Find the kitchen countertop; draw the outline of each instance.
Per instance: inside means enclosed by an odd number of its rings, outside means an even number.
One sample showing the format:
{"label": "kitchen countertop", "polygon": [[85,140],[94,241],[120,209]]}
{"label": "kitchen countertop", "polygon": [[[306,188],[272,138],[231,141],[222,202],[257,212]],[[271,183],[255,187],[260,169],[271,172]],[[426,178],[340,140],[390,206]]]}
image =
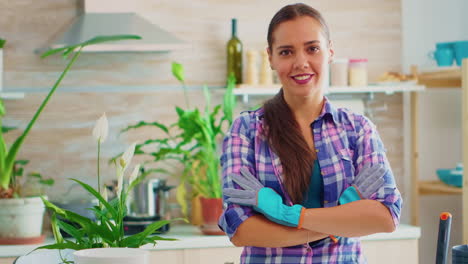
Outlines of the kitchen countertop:
{"label": "kitchen countertop", "polygon": [[[159,241],[156,246],[150,245],[143,246],[143,248],[151,250],[173,250],[182,249],[205,248],[217,248],[234,247],[227,236],[206,236],[201,233],[198,228],[190,225],[180,225],[171,227],[170,231],[162,236],[164,237],[175,238],[179,241]],[[401,224],[394,233],[379,233],[367,236],[361,238],[362,241],[400,240],[411,239],[419,239],[421,232],[419,227]],[[24,255],[43,244],[36,245],[8,245],[0,246],[0,258],[5,257],[15,257]],[[53,238],[47,238],[45,244],[50,244],[54,242]]]}

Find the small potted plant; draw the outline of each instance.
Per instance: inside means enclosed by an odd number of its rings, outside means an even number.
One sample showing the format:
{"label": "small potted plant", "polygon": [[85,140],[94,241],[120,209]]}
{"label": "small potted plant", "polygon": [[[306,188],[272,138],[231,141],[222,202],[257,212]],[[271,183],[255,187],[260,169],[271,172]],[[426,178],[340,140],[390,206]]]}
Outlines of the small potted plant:
{"label": "small potted plant", "polygon": [[[144,231],[130,236],[125,236],[123,221],[126,214],[126,201],[132,190],[146,175],[139,174],[140,164],[135,165],[133,171],[129,177],[124,177],[126,171],[130,166],[136,144],[132,144],[126,151],[115,160],[117,179],[116,197],[110,201],[107,200],[107,192],[105,187],[101,187],[99,162],[101,145],[107,137],[108,129],[107,119],[105,113],[97,122],[92,134],[97,141],[97,186],[97,190],[85,183],[76,179],[72,179],[99,201],[99,205],[90,208],[95,214],[95,221],[70,211],[58,207],[45,199],[43,201],[46,207],[53,212],[51,218],[52,229],[56,243],[40,247],[37,249],[74,249],[74,260],[76,264],[85,263],[115,263],[117,259],[119,263],[145,263],[148,252],[137,249],[141,246],[150,243],[156,244],[158,240],[175,240],[170,238],[164,238],[153,234],[159,229],[173,220],[161,220],[148,225]],[[66,239],[62,236],[60,231],[67,233],[73,239]],[[63,263],[70,260],[60,259]]]}
{"label": "small potted plant", "polygon": [[[89,45],[99,44],[104,42],[128,39],[140,39],[140,36],[128,35],[119,35],[115,36],[99,36],[78,44],[48,51],[42,55],[42,58],[58,53],[63,53],[64,57],[72,56],[62,73],[49,92],[20,136],[15,140],[11,146],[7,146],[3,136],[3,130],[0,134],[0,215],[5,215],[11,219],[16,219],[16,221],[9,221],[16,226],[4,225],[0,225],[0,241],[7,243],[37,243],[43,240],[43,235],[41,235],[44,211],[44,206],[40,197],[20,197],[18,190],[14,185],[16,179],[14,171],[14,167],[18,153],[27,136],[41,113],[65,76],[81,53],[82,49]],[[5,114],[5,110],[3,104],[0,99],[0,126],[2,126],[2,119]],[[29,212],[25,214],[21,212]]]}
{"label": "small potted plant", "polygon": [[174,123],[167,126],[159,122],[148,122],[142,121],[124,128],[122,132],[149,126],[156,127],[164,132],[166,136],[162,138],[147,139],[144,143],[136,145],[135,154],[150,157],[144,165],[152,165],[156,168],[145,170],[149,173],[153,172],[172,173],[168,170],[163,169],[160,163],[176,161],[183,165],[183,170],[177,190],[177,199],[182,208],[182,212],[186,215],[188,210],[187,195],[189,186],[192,191],[191,197],[200,197],[204,220],[202,231],[206,234],[217,234],[221,233],[217,225],[217,220],[222,211],[222,197],[221,172],[218,147],[222,136],[232,123],[235,100],[233,93],[235,82],[234,76],[228,79],[227,86],[222,103],[212,107],[211,102],[211,95],[205,84],[203,88],[206,104],[205,110],[190,108],[185,86],[184,70],[181,64],[173,62],[172,71],[176,79],[180,81],[184,88],[187,110],[177,107],[175,109],[179,119]]}

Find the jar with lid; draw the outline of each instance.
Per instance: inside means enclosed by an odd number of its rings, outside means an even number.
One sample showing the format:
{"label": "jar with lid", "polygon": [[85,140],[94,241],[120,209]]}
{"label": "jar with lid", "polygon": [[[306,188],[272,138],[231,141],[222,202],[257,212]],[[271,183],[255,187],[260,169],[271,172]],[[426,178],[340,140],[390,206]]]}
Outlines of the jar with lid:
{"label": "jar with lid", "polygon": [[331,83],[330,81],[331,86],[347,86],[348,84],[348,69],[349,59],[342,58],[333,59],[333,60],[330,67]]}
{"label": "jar with lid", "polygon": [[363,58],[364,59],[350,59],[349,62],[349,85],[352,86],[367,86],[367,64],[368,60]]}

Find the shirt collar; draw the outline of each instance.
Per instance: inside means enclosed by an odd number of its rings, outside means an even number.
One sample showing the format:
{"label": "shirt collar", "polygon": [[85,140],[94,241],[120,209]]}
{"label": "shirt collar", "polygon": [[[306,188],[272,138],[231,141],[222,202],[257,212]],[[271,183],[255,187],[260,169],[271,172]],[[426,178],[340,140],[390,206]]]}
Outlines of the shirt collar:
{"label": "shirt collar", "polygon": [[321,119],[328,115],[332,117],[333,121],[336,123],[338,119],[338,112],[336,108],[332,105],[326,96],[324,96],[324,101],[321,113],[317,119]]}

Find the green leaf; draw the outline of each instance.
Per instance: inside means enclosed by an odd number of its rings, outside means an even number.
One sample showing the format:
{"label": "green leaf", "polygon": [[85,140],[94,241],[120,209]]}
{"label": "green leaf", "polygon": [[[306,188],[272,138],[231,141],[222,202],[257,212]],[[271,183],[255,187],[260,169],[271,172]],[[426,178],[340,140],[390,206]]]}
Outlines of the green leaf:
{"label": "green leaf", "polygon": [[57,218],[56,222],[59,228],[63,230],[65,232],[70,235],[78,241],[76,242],[81,242],[83,237],[83,232],[75,227],[65,222],[58,219]]}
{"label": "green leaf", "polygon": [[4,39],[0,39],[0,49],[2,49],[6,43],[6,40]]}
{"label": "green leaf", "polygon": [[2,133],[6,133],[13,130],[17,129],[17,127],[2,126]]}
{"label": "green leaf", "polygon": [[29,160],[15,160],[15,165],[23,165],[23,166],[28,164],[29,162]]}
{"label": "green leaf", "polygon": [[134,129],[146,126],[153,126],[158,128],[162,130],[167,134],[169,133],[169,130],[165,125],[158,122],[150,122],[140,121],[135,125],[131,125],[125,128],[120,131],[122,133],[126,132],[131,129]]}
{"label": "green leaf", "polygon": [[41,58],[44,58],[54,54],[61,53],[63,52],[65,57],[69,55],[70,53],[75,51],[76,49],[80,49],[86,46],[98,44],[115,41],[133,39],[141,39],[141,37],[140,36],[132,35],[113,35],[109,36],[98,36],[78,44],[68,46],[49,50],[45,52],[41,55]]}
{"label": "green leaf", "polygon": [[184,75],[184,69],[182,65],[176,62],[172,62],[172,73],[174,77],[182,83],[184,83],[185,78]]}
{"label": "green leaf", "polygon": [[145,239],[152,234],[157,230],[163,226],[170,223],[172,221],[179,220],[181,219],[176,219],[172,220],[161,220],[153,223],[147,226],[144,231],[128,237],[123,240],[121,246],[126,247],[140,247]]}
{"label": "green leaf", "polygon": [[54,179],[42,179],[44,180],[40,180],[39,183],[43,185],[51,186],[54,185],[55,182]]}
{"label": "green leaf", "polygon": [[60,232],[60,228],[57,222],[58,220],[55,212],[53,212],[51,218],[51,226],[54,237],[56,242],[59,243],[63,243],[63,238]]}
{"label": "green leaf", "polygon": [[87,247],[84,246],[79,244],[80,243],[75,243],[68,241],[67,242],[61,243],[57,243],[49,245],[42,246],[35,249],[35,250],[40,249],[68,249],[79,250],[87,248]]}
{"label": "green leaf", "polygon": [[118,213],[96,190],[89,185],[76,179],[71,179],[79,184],[86,190],[100,201],[108,211],[109,211],[113,218],[117,219],[118,215]]}

